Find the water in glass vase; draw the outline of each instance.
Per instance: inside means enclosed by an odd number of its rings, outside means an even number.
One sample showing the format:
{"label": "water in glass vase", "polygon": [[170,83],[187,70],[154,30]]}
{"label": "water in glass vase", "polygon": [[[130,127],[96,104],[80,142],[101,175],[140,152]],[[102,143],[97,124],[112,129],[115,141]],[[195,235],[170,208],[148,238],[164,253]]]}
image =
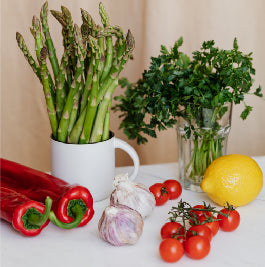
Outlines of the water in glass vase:
{"label": "water in glass vase", "polygon": [[[200,185],[202,179],[205,171],[212,161],[221,156],[227,154],[227,146],[228,136],[231,125],[232,103],[228,103],[221,107],[210,109],[202,108],[198,117],[192,120],[192,125],[183,119],[178,121],[177,127],[178,151],[179,177],[183,187],[186,189],[198,192],[202,192]],[[187,129],[191,129],[192,129],[187,138]]]}

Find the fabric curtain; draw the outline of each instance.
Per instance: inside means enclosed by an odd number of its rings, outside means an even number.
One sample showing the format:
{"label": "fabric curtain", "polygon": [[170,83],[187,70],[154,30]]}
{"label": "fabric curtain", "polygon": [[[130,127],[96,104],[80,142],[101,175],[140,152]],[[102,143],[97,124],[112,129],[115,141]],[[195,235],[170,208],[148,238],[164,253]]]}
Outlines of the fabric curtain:
{"label": "fabric curtain", "polygon": [[[182,50],[190,56],[193,51],[199,49],[203,41],[214,40],[219,48],[228,49],[232,48],[234,36],[238,38],[239,48],[247,53],[253,52],[253,65],[256,70],[255,81],[253,89],[259,85],[263,86],[262,92],[265,93],[265,55],[264,51],[265,43],[265,0],[132,0],[102,0],[110,17],[111,24],[121,26],[124,31],[131,30],[135,38],[136,46],[133,54],[135,59],[127,64],[120,77],[126,77],[133,83],[140,78],[143,71],[149,67],[150,57],[158,55],[161,44],[171,47],[181,35],[184,40]],[[40,9],[44,1],[40,0],[3,0],[1,4],[1,156],[44,171],[50,170],[50,136],[51,132],[42,87],[38,80],[25,60],[23,55],[17,46],[15,35],[17,31],[23,35],[30,50],[34,51],[34,42],[29,30],[33,14],[39,16]],[[265,154],[265,102],[257,97],[250,95],[245,99],[254,109],[245,122],[240,119],[240,114],[245,105],[233,106],[232,129],[229,136],[228,147],[228,153],[240,153],[252,156]],[[139,155],[141,164],[151,164],[178,161],[176,129],[172,128],[159,133],[156,139],[148,138],[148,144],[138,146],[135,140],[129,140],[119,128],[121,121],[117,112],[111,114],[111,129],[115,132],[116,136],[128,142],[135,148]],[[99,24],[98,1],[94,0],[49,0],[49,9],[59,10],[61,5],[68,7],[76,23],[81,25],[80,8],[86,9]],[[49,21],[50,29],[59,58],[62,53],[61,25],[49,14]],[[131,159],[123,152],[117,150],[116,159],[117,166],[132,165]],[[124,92],[121,88],[117,88],[114,95],[118,95]]]}

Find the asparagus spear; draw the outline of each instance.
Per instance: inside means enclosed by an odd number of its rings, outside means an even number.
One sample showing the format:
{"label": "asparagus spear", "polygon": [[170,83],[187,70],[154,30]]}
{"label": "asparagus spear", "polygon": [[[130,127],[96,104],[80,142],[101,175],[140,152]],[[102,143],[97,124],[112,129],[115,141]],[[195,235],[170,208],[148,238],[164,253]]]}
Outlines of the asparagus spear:
{"label": "asparagus spear", "polygon": [[81,11],[82,19],[84,27],[86,27],[88,34],[88,35],[92,35],[90,36],[95,37],[96,32],[95,34],[96,28],[95,23],[93,19],[89,13],[85,10],[81,8]]}
{"label": "asparagus spear", "polygon": [[106,10],[101,1],[99,4],[99,12],[101,19],[102,23],[104,27],[108,27],[110,25],[109,22],[109,18],[107,14]]}
{"label": "asparagus spear", "polygon": [[[65,17],[63,13],[59,12],[60,11],[50,10],[51,14],[55,17],[62,26],[62,27],[63,45],[66,53],[66,50],[69,54],[69,45],[70,47],[68,33],[69,26],[67,26],[67,22],[65,21]],[[66,68],[67,84],[67,88],[69,89],[71,88],[72,80],[72,74],[70,68],[71,61],[70,63],[69,61]],[[69,58],[68,60],[70,60]]]}
{"label": "asparagus spear", "polygon": [[90,91],[90,86],[92,82],[93,74],[94,63],[93,60],[90,60],[90,62],[86,77],[86,80],[83,93],[82,95],[81,104],[81,113],[87,104],[88,98]]}
{"label": "asparagus spear", "polygon": [[68,56],[66,51],[65,51],[62,57],[61,63],[60,65],[58,74],[56,82],[56,110],[58,119],[62,118],[61,117],[61,115],[65,102],[66,94],[67,94],[65,86],[65,82],[66,71],[68,60]]}
{"label": "asparagus spear", "polygon": [[79,143],[79,139],[83,129],[84,122],[86,117],[87,109],[87,105],[86,105],[83,110],[82,110],[78,119],[73,128],[69,137],[69,142],[73,144],[75,144]]}
{"label": "asparagus spear", "polygon": [[[112,65],[113,55],[113,49],[112,36],[111,34],[106,36],[106,59],[105,64],[101,77],[100,76],[101,82],[104,81],[107,76],[108,75]],[[99,11],[101,18],[102,23],[105,28],[108,28],[109,26],[109,18],[107,14],[106,10],[102,3],[100,3],[99,6]]]}
{"label": "asparagus spear", "polygon": [[[26,59],[30,65],[34,72],[37,76],[39,78],[40,82],[42,82],[41,75],[41,71],[39,66],[34,59],[28,49],[24,40],[23,36],[18,32],[17,31],[16,36],[17,42],[19,47],[23,53]],[[53,81],[48,71],[48,77],[50,89],[51,88],[53,89],[54,87]],[[52,91],[52,96],[53,94],[53,90]]]}
{"label": "asparagus spear", "polygon": [[75,96],[74,97],[74,101],[73,106],[70,117],[68,128],[68,136],[70,135],[75,123],[77,119],[77,116],[79,108],[79,99],[81,94],[82,88],[84,84],[84,82],[82,79],[81,84],[79,87],[79,90],[77,91]]}
{"label": "asparagus spear", "polygon": [[72,17],[70,12],[66,7],[62,6],[61,7],[62,13],[64,18],[65,24],[65,28],[66,28],[68,32],[69,30],[69,36],[70,42],[71,44],[74,40],[73,31],[73,22]]}
{"label": "asparagus spear", "polygon": [[[116,34],[117,40],[115,46],[116,54],[113,61],[113,65],[114,67],[118,65],[125,51],[126,42],[125,42],[122,29],[116,27]],[[112,68],[111,72],[113,73],[114,70]],[[118,71],[118,69],[115,70]]]}
{"label": "asparagus spear", "polygon": [[[70,59],[70,57],[69,55],[67,64],[66,68],[67,84],[67,85],[68,90],[71,86],[72,82],[72,77],[70,62],[69,63]],[[65,51],[66,52],[69,54],[71,53],[70,50],[68,42],[68,38],[67,31],[64,27],[62,30],[63,38],[63,43]]]}
{"label": "asparagus spear", "polygon": [[[67,34],[68,48],[68,49],[72,49],[74,50],[73,46],[74,44],[74,37],[73,22],[72,17],[70,12],[66,7],[62,6],[61,7],[61,8],[65,23],[65,29]],[[75,53],[70,53],[71,62],[70,67],[72,71],[74,71],[77,61],[76,56],[75,58]]]}
{"label": "asparagus spear", "polygon": [[19,47],[23,53],[26,59],[33,70],[34,72],[40,80],[41,81],[42,81],[41,78],[40,67],[39,67],[30,53],[27,47],[23,37],[18,31],[16,34],[16,39]]}
{"label": "asparagus spear", "polygon": [[[118,84],[118,77],[114,79],[112,84],[111,85],[108,89],[103,99],[100,103],[98,109],[97,116],[95,119],[93,130],[91,135],[90,142],[93,143],[101,141],[101,140],[103,133],[103,126],[105,121],[105,117],[107,110],[108,107],[112,98],[112,95],[114,91]],[[105,132],[108,131],[105,127]]]}
{"label": "asparagus spear", "polygon": [[52,134],[54,139],[58,138],[57,137],[57,131],[58,125],[55,108],[51,93],[51,88],[50,88],[48,79],[47,70],[46,59],[48,54],[48,50],[47,47],[44,46],[41,50],[39,56],[39,58],[41,66],[41,76],[43,87],[45,97],[46,101],[47,109],[51,127],[52,129]]}
{"label": "asparagus spear", "polygon": [[77,48],[78,61],[77,62],[76,69],[73,82],[72,83],[70,90],[67,96],[66,102],[63,110],[62,115],[59,126],[58,133],[58,140],[62,142],[66,142],[68,133],[68,129],[70,117],[72,110],[74,102],[74,98],[79,89],[80,84],[82,80],[83,67],[84,63],[84,57],[81,51],[83,50],[82,46],[83,46],[80,28],[75,24],[74,26],[75,40]]}
{"label": "asparagus spear", "polygon": [[[40,64],[40,52],[43,47],[43,43],[41,33],[41,24],[39,19],[35,16],[33,16],[32,23],[32,28],[31,33],[32,31],[35,41],[35,49],[37,58]],[[47,74],[52,96],[54,102],[55,97],[54,92],[54,84],[47,67],[46,65],[46,71],[45,71]]]}
{"label": "asparagus spear", "polygon": [[108,111],[107,109],[104,121],[103,130],[102,139],[101,139],[102,141],[107,140],[109,139],[109,135],[110,119],[110,114],[111,102],[109,105]]}
{"label": "asparagus spear", "polygon": [[[83,23],[81,27],[81,32],[83,29],[83,33],[82,33],[84,38],[88,43],[87,42],[88,47],[86,48],[90,51],[91,50],[89,42],[89,36],[95,37],[96,38],[98,31],[102,30],[100,26],[96,25],[93,19],[89,13],[83,9],[81,9],[81,11],[82,19]],[[91,53],[88,54],[90,55],[86,58],[85,63],[85,69],[87,73],[90,66],[91,69],[91,62],[92,58],[91,57]],[[100,49],[101,55],[102,56],[103,56],[104,50],[104,38],[98,38],[98,44]],[[101,68],[101,72],[104,67],[104,62],[100,61]]]}
{"label": "asparagus spear", "polygon": [[100,66],[99,62],[100,56],[100,52],[99,47],[97,43],[97,40],[91,36],[89,36],[89,41],[91,45],[95,59],[93,68],[94,70],[92,81],[91,89],[89,97],[87,111],[85,120],[82,133],[80,137],[80,143],[85,144],[83,143],[88,143],[92,129],[94,118],[96,111],[97,96],[99,87],[99,71]]}
{"label": "asparagus spear", "polygon": [[40,62],[40,57],[39,59],[41,49],[43,48],[43,45],[41,37],[41,27],[40,20],[35,16],[33,16],[32,23],[32,28],[35,40],[35,49],[37,58]]}
{"label": "asparagus spear", "polygon": [[76,60],[73,51],[71,53],[70,50],[73,50],[73,23],[70,11],[65,7],[61,6],[62,12],[57,11],[53,10],[50,11],[53,16],[59,21],[62,26],[63,44],[65,51],[68,51],[70,56],[69,63],[67,69],[67,80],[68,88],[70,88],[72,83],[72,72],[74,72],[74,69],[76,64]]}
{"label": "asparagus spear", "polygon": [[53,42],[50,35],[48,23],[47,19],[48,13],[48,2],[46,1],[43,5],[41,9],[40,16],[43,29],[43,31],[45,38],[45,42],[47,47],[49,51],[49,57],[53,71],[55,80],[56,80],[59,70],[59,66],[58,61],[54,47]]}

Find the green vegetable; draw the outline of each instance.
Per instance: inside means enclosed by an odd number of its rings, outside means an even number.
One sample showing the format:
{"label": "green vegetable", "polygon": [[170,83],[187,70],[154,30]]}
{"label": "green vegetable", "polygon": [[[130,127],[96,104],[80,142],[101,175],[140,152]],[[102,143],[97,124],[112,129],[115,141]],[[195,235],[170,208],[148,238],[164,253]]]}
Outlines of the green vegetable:
{"label": "green vegetable", "polygon": [[[125,94],[114,98],[120,102],[113,108],[122,112],[120,116],[122,121],[120,126],[129,139],[137,139],[138,144],[147,142],[146,135],[156,137],[157,132],[174,126],[180,118],[185,120],[184,134],[183,138],[193,140],[193,153],[191,161],[186,168],[192,166],[191,179],[203,175],[206,168],[214,159],[222,155],[224,137],[218,137],[218,131],[221,127],[219,121],[227,111],[226,103],[238,104],[244,102],[245,108],[241,114],[241,119],[246,119],[252,109],[244,100],[245,95],[249,93],[253,83],[252,77],[255,73],[252,63],[251,54],[244,54],[238,49],[237,39],[234,39],[232,50],[222,50],[214,46],[214,41],[203,42],[201,49],[193,52],[192,60],[179,49],[184,40],[180,38],[169,51],[163,44],[160,53],[157,57],[152,57],[149,69],[144,71],[141,78],[135,83],[131,83],[126,79],[119,79],[120,86],[126,89]],[[263,97],[260,85],[253,94],[259,97]]]}
{"label": "green vegetable", "polygon": [[[53,16],[62,26],[62,35],[64,51],[59,65],[48,23],[48,2],[44,2],[40,12],[40,19],[33,15],[31,32],[35,41],[36,60],[31,55],[21,34],[17,32],[16,37],[18,45],[34,72],[37,76],[42,84],[45,95],[48,113],[52,130],[53,139],[63,142],[76,143],[98,142],[108,138],[109,129],[110,111],[113,93],[117,86],[120,73],[127,61],[131,58],[131,54],[134,48],[134,39],[129,30],[125,37],[122,30],[117,26],[110,26],[109,18],[102,3],[99,4],[99,12],[103,26],[97,25],[87,11],[81,9],[82,22],[81,28],[74,23],[70,12],[66,7],[62,6],[60,11],[50,11]],[[50,61],[53,74],[53,79],[50,73],[47,62],[48,56]]]}

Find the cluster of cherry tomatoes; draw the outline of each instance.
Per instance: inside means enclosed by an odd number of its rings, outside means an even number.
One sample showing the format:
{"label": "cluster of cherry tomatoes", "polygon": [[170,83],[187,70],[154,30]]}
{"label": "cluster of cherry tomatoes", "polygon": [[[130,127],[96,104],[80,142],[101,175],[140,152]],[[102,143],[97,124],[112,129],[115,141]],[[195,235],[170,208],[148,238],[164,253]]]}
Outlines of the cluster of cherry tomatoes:
{"label": "cluster of cherry tomatoes", "polygon": [[156,202],[156,206],[160,206],[165,204],[168,200],[176,199],[180,196],[182,192],[182,188],[180,183],[176,180],[172,179],[169,179],[162,183],[156,183],[153,185],[149,187],[150,192],[152,192],[155,197]]}
{"label": "cluster of cherry tomatoes", "polygon": [[[238,226],[240,222],[240,216],[238,212],[231,207],[225,208],[217,212],[217,217],[213,216],[211,212],[207,210],[204,205],[195,205],[193,210],[190,211],[189,229],[184,228],[184,226],[176,221],[172,221],[165,223],[161,229],[161,236],[163,240],[160,244],[159,249],[160,255],[163,260],[167,262],[176,262],[186,253],[191,259],[201,259],[205,257],[209,254],[211,245],[210,244],[211,240],[217,233],[219,229],[229,232],[235,230]],[[192,220],[193,216],[197,220]],[[206,211],[202,210],[206,209]]]}
{"label": "cluster of cherry tomatoes", "polygon": [[[176,217],[171,221],[166,223],[162,226],[160,234],[163,240],[160,244],[159,248],[159,252],[162,259],[167,262],[176,262],[186,253],[191,259],[201,259],[205,257],[209,254],[211,246],[210,244],[212,239],[220,229],[229,232],[234,231],[238,226],[240,222],[240,214],[228,204],[228,207],[218,211],[209,206],[203,205],[196,205],[192,207],[187,203],[180,200],[183,206],[179,205],[179,209],[183,212],[180,219],[188,221],[189,228],[187,229],[186,224],[182,224],[176,221]],[[157,207],[165,204],[169,200],[175,199],[179,198],[182,192],[182,188],[180,183],[176,180],[170,179],[162,183],[156,183],[149,187],[150,192],[152,192],[155,197]],[[189,208],[184,208],[186,203]],[[184,210],[190,210],[187,212]]]}

